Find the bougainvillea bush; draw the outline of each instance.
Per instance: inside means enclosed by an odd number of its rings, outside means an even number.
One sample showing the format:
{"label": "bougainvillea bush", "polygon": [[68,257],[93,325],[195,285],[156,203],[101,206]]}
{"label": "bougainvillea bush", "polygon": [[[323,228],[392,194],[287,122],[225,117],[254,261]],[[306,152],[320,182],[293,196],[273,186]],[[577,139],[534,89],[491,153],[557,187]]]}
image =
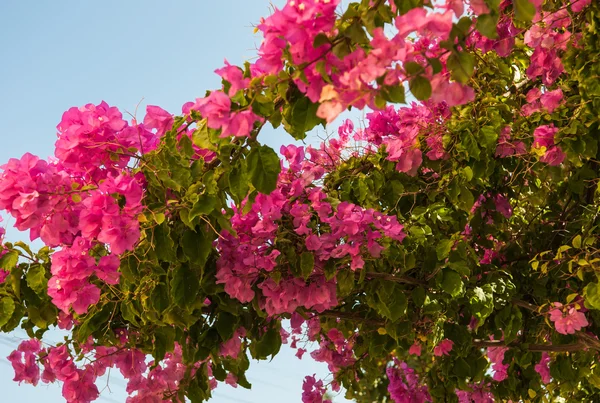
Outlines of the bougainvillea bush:
{"label": "bougainvillea bush", "polygon": [[[600,400],[600,284],[600,154],[600,6],[593,0],[447,0],[365,0],[348,4],[335,0],[292,0],[256,25],[264,37],[255,60],[240,67],[226,63],[215,72],[222,77],[222,86],[185,105],[179,115],[148,105],[144,119],[127,121],[118,109],[104,102],[68,109],[59,124],[54,156],[45,161],[28,153],[3,165],[0,180],[0,208],[13,217],[15,227],[46,245],[34,253],[26,243],[3,243],[0,261],[0,329],[6,333],[20,327],[31,336],[8,357],[15,371],[15,381],[33,384],[60,382],[67,402],[92,402],[100,396],[96,380],[114,367],[127,379],[128,402],[206,401],[220,382],[251,388],[245,376],[251,359],[270,359],[286,342],[302,358],[326,363],[334,377],[324,380],[308,375],[298,389],[305,403],[328,401],[326,391],[346,390],[346,396],[359,402],[532,402]],[[340,129],[318,147],[290,145],[277,151],[260,143],[260,130],[268,124],[294,142],[319,125]],[[58,327],[69,335],[58,345],[43,344],[43,333]],[[364,122],[342,120],[347,109],[367,110]]]}

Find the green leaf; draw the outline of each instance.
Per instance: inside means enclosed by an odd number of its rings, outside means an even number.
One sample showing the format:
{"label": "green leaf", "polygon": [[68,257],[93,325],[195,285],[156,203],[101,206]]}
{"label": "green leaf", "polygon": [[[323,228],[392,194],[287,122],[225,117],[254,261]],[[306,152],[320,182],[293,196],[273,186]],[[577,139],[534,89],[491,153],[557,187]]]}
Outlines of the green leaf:
{"label": "green leaf", "polygon": [[154,345],[153,356],[156,362],[157,363],[163,360],[167,352],[173,351],[174,347],[175,333],[175,329],[172,327],[161,327],[153,331],[154,339]]}
{"label": "green leaf", "polygon": [[211,366],[213,375],[217,381],[223,382],[226,379],[227,375],[227,371],[221,366],[223,365],[218,365],[213,362]]}
{"label": "green leaf", "polygon": [[[400,289],[397,285],[393,285],[392,292],[388,295],[378,292],[380,303],[377,304],[377,309],[380,314],[394,322],[406,314],[406,310],[408,305],[408,301],[404,293],[404,290]],[[379,292],[383,288],[379,288]]]}
{"label": "green leaf", "polygon": [[124,302],[120,304],[120,310],[122,318],[128,322],[131,322],[134,326],[139,326],[138,318],[140,317],[140,314],[134,306],[133,302],[129,301],[130,302]]}
{"label": "green leaf", "polygon": [[208,130],[207,124],[202,124],[199,128],[195,130],[192,136],[192,140],[194,145],[198,146],[198,147],[214,151],[218,148],[211,142]]}
{"label": "green leaf", "polygon": [[382,95],[386,101],[394,103],[405,103],[405,91],[403,85],[397,85],[393,86],[382,86]]}
{"label": "green leaf", "polygon": [[461,134],[461,145],[468,154],[468,156],[476,160],[480,160],[480,150],[477,141],[473,135],[470,131],[466,131]]}
{"label": "green leaf", "polygon": [[300,261],[300,266],[302,275],[305,280],[309,278],[309,277],[312,273],[314,268],[314,257],[313,253],[309,252],[304,252],[301,254]]}
{"label": "green leaf", "polygon": [[110,317],[114,314],[115,306],[115,302],[110,302],[101,307],[98,308],[95,313],[88,312],[85,320],[74,332],[76,339],[82,342],[95,332],[106,327]]}
{"label": "green leaf", "polygon": [[460,52],[456,53],[452,53],[447,61],[447,66],[451,73],[453,79],[463,84],[467,83],[472,75],[473,75],[475,62],[473,57],[470,53],[464,52]]}
{"label": "green leaf", "polygon": [[241,372],[237,374],[236,373],[237,380],[237,384],[242,387],[246,389],[251,389],[251,385],[248,381],[245,375],[246,374]]}
{"label": "green leaf", "polygon": [[348,27],[344,32],[344,36],[350,39],[357,44],[369,44],[369,39],[361,24],[358,21],[348,26]]}
{"label": "green leaf", "polygon": [[349,270],[340,270],[336,277],[337,283],[337,287],[338,295],[342,296],[346,296],[350,294],[350,292],[354,289],[355,281],[355,275],[353,271]]}
{"label": "green leaf", "polygon": [[411,61],[404,63],[404,69],[407,75],[415,75],[419,73],[422,73],[424,69],[419,63]]}
{"label": "green leaf", "polygon": [[[191,403],[200,403],[205,401],[209,399],[211,395],[210,385],[207,370],[207,364],[203,364],[196,372],[194,377],[190,379],[188,383],[186,388],[180,389],[185,391],[186,395],[189,399]],[[183,396],[178,400],[184,401]]]}
{"label": "green leaf", "polygon": [[203,232],[204,231],[197,232],[190,230],[186,230],[181,238],[181,244],[184,254],[188,257],[189,261],[202,267],[204,266],[212,250],[212,244],[213,240],[209,233]]}
{"label": "green leaf", "polygon": [[504,340],[507,344],[513,341],[517,337],[518,333],[522,328],[522,314],[519,308],[508,305],[498,312],[496,314],[494,320],[495,325],[498,329],[502,329],[504,334]]}
{"label": "green leaf", "polygon": [[252,148],[247,158],[247,166],[251,182],[258,191],[264,194],[270,194],[276,187],[278,176],[281,170],[280,161],[278,156],[270,147],[263,145]]}
{"label": "green leaf", "polygon": [[584,289],[584,296],[585,306],[592,309],[600,310],[600,287],[598,283],[589,283]]}
{"label": "green leaf", "polygon": [[11,318],[15,310],[15,304],[13,299],[9,297],[3,297],[0,301],[0,327],[6,325]]}
{"label": "green leaf", "polygon": [[164,213],[156,213],[154,214],[153,215],[154,219],[156,223],[160,225],[161,224],[165,221],[166,217]]}
{"label": "green leaf", "polygon": [[428,79],[422,76],[418,76],[410,80],[409,86],[411,93],[419,100],[426,100],[430,98],[432,90],[431,84]]}
{"label": "green leaf", "polygon": [[582,239],[581,235],[578,235],[573,239],[572,244],[574,248],[580,249],[582,244]]}
{"label": "green leaf", "polygon": [[460,208],[465,211],[469,212],[474,204],[475,200],[473,195],[471,191],[467,188],[463,186],[460,187],[459,203],[458,203]]}
{"label": "green leaf", "polygon": [[234,334],[238,324],[237,318],[233,315],[227,312],[221,312],[218,316],[218,318],[215,326],[221,338],[225,342],[232,338]]}
{"label": "green leaf", "polygon": [[528,0],[513,0],[513,5],[516,19],[526,22],[531,22],[536,12],[535,6]]}
{"label": "green leaf", "polygon": [[195,151],[193,147],[192,139],[189,137],[185,135],[181,136],[181,137],[179,141],[179,145],[181,149],[182,155],[187,158],[188,158],[192,157],[195,153]]}
{"label": "green leaf", "polygon": [[439,241],[437,246],[436,247],[436,253],[438,260],[443,261],[449,254],[455,242],[451,239],[444,239]]}
{"label": "green leaf", "polygon": [[246,173],[246,169],[243,160],[240,164],[233,166],[231,170],[228,175],[229,189],[230,192],[234,198],[235,201],[239,203],[245,198],[249,190],[248,179]]}
{"label": "green leaf", "polygon": [[452,39],[457,38],[462,41],[468,34],[471,26],[473,22],[472,18],[465,16],[458,21],[454,23],[451,31],[450,38]]}
{"label": "green leaf", "polygon": [[485,14],[477,17],[476,27],[479,32],[486,37],[492,39],[496,39],[498,36],[497,29],[498,15]]}
{"label": "green leaf", "polygon": [[23,272],[23,267],[19,265],[15,265],[10,271],[10,275],[7,280],[9,280],[15,295],[20,302],[21,299],[21,283]]}
{"label": "green leaf", "polygon": [[479,137],[479,141],[485,148],[489,148],[495,151],[497,144],[498,134],[497,130],[493,127],[489,126],[485,126],[480,130]]}
{"label": "green leaf", "polygon": [[174,244],[173,240],[171,239],[169,227],[164,223],[153,228],[153,237],[152,241],[154,246],[154,250],[156,254],[159,259],[168,262],[172,262],[176,260]]}
{"label": "green leaf", "polygon": [[464,293],[464,285],[462,281],[461,276],[456,272],[450,269],[443,269],[442,273],[441,282],[441,286],[442,290],[448,293],[453,297],[458,297]]}
{"label": "green leaf", "polygon": [[182,264],[173,271],[173,277],[171,281],[171,294],[175,303],[180,307],[184,308],[193,304],[200,289],[200,285],[198,273],[190,268],[190,266],[186,264]]}
{"label": "green leaf", "polygon": [[215,196],[205,193],[200,195],[189,212],[188,219],[190,221],[201,215],[207,215],[211,213],[215,208],[217,200]]}
{"label": "green leaf", "polygon": [[11,270],[17,265],[19,256],[17,251],[13,250],[3,255],[0,259],[0,268],[9,271]]}
{"label": "green leaf", "polygon": [[275,356],[279,352],[282,342],[280,333],[278,328],[272,327],[257,341],[253,344],[256,346],[251,350],[254,358],[259,360],[266,359],[270,356]]}
{"label": "green leaf", "polygon": [[48,281],[46,277],[46,270],[44,266],[40,264],[32,264],[27,271],[26,276],[26,280],[29,287],[39,295],[44,294],[47,288],[47,283]]}
{"label": "green leaf", "polygon": [[465,260],[453,251],[450,253],[450,257],[448,262],[448,266],[455,271],[462,275],[468,276],[471,272],[468,261]]}
{"label": "green leaf", "polygon": [[33,324],[41,329],[47,329],[50,324],[55,323],[58,312],[52,303],[48,301],[44,304],[37,306],[33,306],[31,305],[27,307],[27,314],[29,319]]}
{"label": "green leaf", "polygon": [[313,47],[316,48],[317,48],[325,44],[331,43],[328,37],[325,33],[321,32],[322,33],[317,34],[313,42]]}
{"label": "green leaf", "polygon": [[437,74],[442,71],[443,67],[443,66],[439,58],[427,58],[428,61],[430,66],[432,67],[432,72],[434,75]]}
{"label": "green leaf", "polygon": [[463,378],[467,378],[469,377],[471,373],[471,369],[469,365],[466,360],[462,358],[458,358],[455,362],[453,366],[453,371],[458,377]]}
{"label": "green leaf", "polygon": [[316,115],[319,104],[313,103],[307,97],[303,96],[301,98],[296,100],[288,106],[286,108],[284,112],[284,121],[285,129],[297,140],[301,140],[305,138],[307,132],[311,130],[316,126],[324,121]]}
{"label": "green leaf", "polygon": [[426,298],[426,292],[424,288],[420,286],[414,288],[411,294],[412,300],[414,304],[418,307],[422,307],[424,305]]}
{"label": "green leaf", "polygon": [[162,313],[169,307],[170,303],[168,292],[168,288],[166,284],[162,283],[158,283],[154,288],[151,294],[151,298],[152,306],[158,313]]}
{"label": "green leaf", "polygon": [[493,295],[492,291],[491,286],[486,284],[482,287],[475,287],[472,292],[472,294],[469,299],[471,311],[474,316],[479,319],[478,326],[482,325],[485,319],[493,312],[494,306]]}

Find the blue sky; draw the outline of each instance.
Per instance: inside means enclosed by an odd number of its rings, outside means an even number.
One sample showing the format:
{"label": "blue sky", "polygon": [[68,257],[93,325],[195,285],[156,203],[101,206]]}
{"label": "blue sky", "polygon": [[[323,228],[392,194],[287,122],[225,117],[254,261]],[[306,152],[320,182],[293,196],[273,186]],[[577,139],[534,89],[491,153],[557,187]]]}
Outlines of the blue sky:
{"label": "blue sky", "polygon": [[[52,154],[56,133],[55,128],[63,112],[72,106],[103,101],[132,113],[142,101],[137,116],[143,118],[145,104],[159,105],[172,113],[180,113],[182,103],[203,96],[205,90],[218,87],[221,79],[212,72],[222,66],[224,57],[235,65],[253,57],[261,37],[254,34],[252,25],[269,13],[270,4],[281,5],[283,0],[160,1],[156,0],[106,0],[102,2],[75,0],[38,0],[31,2],[20,0],[0,0],[0,163],[29,152],[44,158]],[[214,403],[243,403],[300,402],[302,377],[315,373],[326,376],[327,368],[306,358],[301,361],[295,358],[293,350],[285,349],[272,362],[252,363],[248,378],[253,385],[251,392],[222,385],[215,392]],[[5,358],[25,335],[17,332],[10,335],[0,334],[0,387],[2,391],[2,402],[63,402],[58,385],[20,386],[11,381],[14,372]],[[114,374],[98,402],[125,402],[125,383]],[[291,142],[291,137],[282,131],[264,130],[260,139],[278,150],[280,145]],[[26,235],[10,231],[9,238],[26,240]],[[49,339],[59,340],[60,335],[52,334]],[[334,402],[346,401],[338,396]]]}

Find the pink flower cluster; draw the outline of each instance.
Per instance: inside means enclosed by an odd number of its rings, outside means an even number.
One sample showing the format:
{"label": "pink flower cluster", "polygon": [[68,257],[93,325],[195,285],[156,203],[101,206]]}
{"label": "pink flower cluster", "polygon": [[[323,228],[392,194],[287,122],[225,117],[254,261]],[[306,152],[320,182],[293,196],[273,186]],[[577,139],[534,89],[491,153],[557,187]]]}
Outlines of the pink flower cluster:
{"label": "pink flower cluster", "polygon": [[[277,189],[268,195],[259,194],[250,210],[245,214],[237,210],[231,221],[238,237],[224,231],[218,245],[221,254],[218,262],[217,283],[224,284],[226,293],[243,302],[249,302],[255,297],[257,288],[262,293],[261,304],[270,315],[286,312],[294,312],[297,307],[302,306],[321,312],[337,304],[335,284],[333,280],[327,281],[323,274],[323,267],[328,260],[349,258],[351,271],[364,267],[363,257],[366,253],[375,258],[380,256],[383,248],[377,241],[385,237],[401,242],[404,237],[403,227],[394,216],[386,216],[372,209],[366,209],[347,202],[340,203],[335,210],[326,199],[326,195],[319,187],[312,185],[315,180],[321,178],[326,168],[332,166],[331,158],[338,158],[344,141],[334,141],[328,146],[322,145],[320,149],[308,148],[309,159],[305,160],[306,153],[303,147],[287,146],[280,150],[291,166],[280,175]],[[306,249],[314,254],[315,260],[314,269],[308,281],[283,272],[281,281],[275,281],[271,276],[259,282],[263,273],[271,273],[277,265],[285,267],[285,256],[276,246],[277,235],[281,228],[281,219],[285,213],[292,217],[292,229],[297,235],[305,237]],[[316,232],[311,220],[319,220],[319,228]]]}
{"label": "pink flower cluster", "polygon": [[386,372],[389,382],[388,391],[392,400],[396,403],[432,402],[432,400],[428,391],[428,387],[422,383],[414,369],[410,368],[405,362],[400,362],[394,358],[394,365],[387,367]]}
{"label": "pink flower cluster", "polygon": [[510,134],[511,130],[511,126],[505,126],[501,131],[498,140],[497,149],[496,147],[495,156],[503,158],[521,155],[526,153],[526,147],[524,143],[520,141],[511,142],[511,136]]}
{"label": "pink flower cluster", "polygon": [[40,340],[35,339],[22,342],[18,347],[17,350],[13,351],[7,358],[10,361],[15,372],[15,377],[13,380],[20,383],[23,382],[36,386],[40,379],[40,373],[37,361],[37,355],[42,349]]}
{"label": "pink flower cluster", "polygon": [[557,332],[563,334],[573,334],[583,328],[588,326],[589,324],[584,313],[578,310],[574,307],[563,306],[560,302],[554,302],[554,308],[549,311],[549,318],[554,324]]}
{"label": "pink flower cluster", "polygon": [[355,335],[347,340],[338,329],[332,328],[327,333],[327,337],[322,336],[319,342],[319,348],[314,351],[310,354],[313,359],[318,362],[324,362],[328,364],[328,368],[331,373],[335,374],[341,369],[349,366],[355,363],[355,361],[353,349],[355,341]]}
{"label": "pink flower cluster", "polygon": [[[289,45],[289,50],[293,63],[299,65],[310,61],[323,55],[325,49],[315,49],[313,45],[315,37],[321,33],[328,33],[333,29],[336,18],[335,10],[340,0],[321,1],[317,0],[289,0],[281,10],[275,9],[271,16],[261,19],[258,29],[263,33],[264,38],[258,52],[259,58],[253,67],[257,71],[264,73],[277,74],[283,67],[284,51]],[[320,94],[318,90],[316,97]]]}
{"label": "pink flower cluster", "polygon": [[412,355],[421,356],[422,351],[422,347],[418,342],[414,342],[411,346],[408,351],[409,355]]}
{"label": "pink flower cluster", "polygon": [[559,107],[563,99],[563,93],[560,88],[542,93],[539,88],[534,88],[527,93],[526,98],[527,104],[523,106],[522,110],[523,116],[529,116],[534,113],[543,110],[551,113]]}
{"label": "pink flower cluster", "polygon": [[[256,114],[250,109],[246,108],[235,112],[231,112],[231,100],[227,94],[220,90],[211,92],[206,98],[198,98],[195,103],[187,103],[182,110],[187,114],[192,110],[198,111],[203,117],[207,119],[207,124],[209,128],[221,131],[220,137],[234,136],[239,137],[248,136],[254,127],[255,122],[263,123],[264,119]],[[222,73],[224,77],[233,80],[228,74]],[[228,66],[232,68],[235,66]]]}
{"label": "pink flower cluster", "polygon": [[487,349],[487,355],[489,359],[492,364],[492,370],[494,371],[493,378],[496,381],[500,382],[508,378],[508,369],[510,364],[503,364],[505,352],[509,349],[506,347],[491,347]]}
{"label": "pink flower cluster", "polygon": [[[281,10],[276,9],[270,17],[262,20],[258,27],[263,33],[264,39],[259,50],[259,59],[251,67],[252,75],[277,74],[283,67],[285,60],[297,66],[303,67],[303,76],[294,80],[299,89],[314,102],[321,102],[318,112],[319,116],[331,123],[348,105],[362,109],[367,106],[376,109],[375,98],[381,89],[374,83],[383,76],[385,86],[398,86],[409,77],[399,63],[414,62],[426,64],[426,58],[441,57],[442,63],[447,58],[438,43],[449,36],[452,26],[452,10],[428,13],[422,8],[416,8],[396,18],[395,24],[399,32],[389,39],[381,28],[375,29],[371,39],[365,38],[369,41],[370,51],[360,46],[341,59],[330,52],[332,46],[326,42],[316,47],[312,46],[319,34],[332,39],[337,33],[334,28],[336,19],[335,10],[340,0],[290,0]],[[432,99],[436,102],[445,102],[450,106],[467,102],[475,96],[473,90],[461,84],[449,81],[449,72],[445,70],[434,76],[429,67],[425,72],[433,87]],[[395,4],[391,6],[395,13]],[[417,40],[408,39],[415,36]]]}
{"label": "pink flower cluster", "polygon": [[234,336],[230,339],[221,344],[220,351],[221,356],[226,357],[230,357],[236,360],[241,351],[242,340],[246,335],[246,329],[241,327],[235,331]]}
{"label": "pink flower cluster", "polygon": [[316,380],[314,375],[312,376],[306,376],[303,383],[302,390],[302,403],[331,403],[331,400],[327,399],[323,399],[326,392],[326,389],[323,384],[323,380]]}
{"label": "pink flower cluster", "polygon": [[[476,29],[467,39],[467,43],[476,47],[485,53],[494,50],[500,57],[507,57],[511,52],[515,43],[515,38],[521,31],[520,29],[516,28],[510,15],[502,13],[497,25],[497,39],[490,39],[482,35]],[[500,9],[503,10],[509,3],[503,1],[500,5]],[[471,6],[473,6],[474,1],[471,1]]]}
{"label": "pink flower cluster", "polygon": [[[42,348],[41,343],[35,339],[22,342],[19,346],[8,358],[15,372],[15,381],[36,385],[40,380],[45,383],[53,383],[58,381],[63,383],[62,392],[63,396],[68,403],[88,403],[99,398],[99,390],[95,383],[98,377],[103,376],[109,368],[117,368],[123,377],[128,381],[126,390],[129,395],[127,403],[155,402],[160,403],[171,401],[168,396],[178,390],[187,368],[182,361],[182,349],[177,343],[173,352],[166,354],[165,359],[155,366],[153,361],[146,363],[146,356],[139,350],[126,348],[125,345],[118,347],[93,346],[91,341],[81,346],[82,351],[89,359],[90,363],[78,367],[66,344],[55,347]],[[122,343],[127,343],[127,334],[120,330],[118,336]],[[197,370],[203,364],[208,365],[209,377],[211,373],[209,363],[198,362],[193,367]],[[210,377],[211,388],[216,387],[216,381]]]}
{"label": "pink flower cluster", "polygon": [[494,403],[495,401],[493,394],[489,390],[490,385],[485,383],[481,382],[482,383],[469,385],[472,391],[456,390],[456,394],[458,398],[458,403]]}
{"label": "pink flower cluster", "polygon": [[[118,280],[119,255],[133,248],[140,236],[138,216],[143,210],[142,201],[145,183],[142,175],[131,176],[128,166],[132,153],[148,152],[157,146],[160,135],[171,127],[173,120],[168,113],[157,107],[149,106],[144,125],[128,124],[117,109],[103,102],[98,105],[89,104],[80,108],[72,108],[64,114],[58,127],[59,133],[55,154],[57,159],[47,162],[27,153],[20,159],[12,159],[1,167],[3,171],[0,176],[0,208],[11,214],[16,220],[15,228],[29,231],[31,240],[40,237],[47,246],[62,248],[52,256],[52,277],[49,282],[49,292],[54,304],[66,313],[72,308],[79,314],[85,313],[89,305],[98,302],[100,289],[89,281],[92,275],[109,284],[116,284]],[[109,253],[99,258],[91,258],[88,252],[98,244],[106,245]]]}
{"label": "pink flower cluster", "polygon": [[555,166],[559,165],[563,162],[565,155],[563,151],[555,144],[555,136],[559,129],[552,124],[548,125],[543,125],[536,128],[533,134],[534,138],[533,147],[538,148],[545,147],[546,150],[544,155],[539,160],[543,162]]}
{"label": "pink flower cluster", "polygon": [[431,161],[449,158],[443,147],[442,137],[445,130],[443,123],[449,116],[450,110],[446,104],[435,104],[430,102],[422,104],[413,103],[410,107],[402,107],[397,110],[391,106],[382,111],[377,111],[367,114],[369,125],[360,138],[376,145],[385,145],[388,154],[387,159],[391,161],[397,162],[396,169],[409,175],[414,176],[421,165],[423,156],[419,144],[419,137],[423,137],[428,148],[426,155]]}
{"label": "pink flower cluster", "polygon": [[551,376],[549,366],[550,361],[550,357],[547,352],[543,352],[542,355],[541,359],[539,363],[535,365],[535,370],[540,376],[542,380],[545,384],[548,384],[551,380]]}
{"label": "pink flower cluster", "polygon": [[[40,379],[45,383],[51,383],[57,380],[63,382],[62,393],[68,403],[88,403],[98,398],[99,392],[94,382],[96,378],[96,372],[90,363],[81,369],[76,367],[71,358],[65,345],[58,347],[43,349],[40,342],[34,339],[20,343],[17,350],[13,351],[8,358],[12,365],[15,372],[15,381],[30,383],[36,385]],[[44,369],[41,375],[38,360],[42,363]]]}
{"label": "pink flower cluster", "polygon": [[[52,277],[48,284],[48,293],[52,298],[54,304],[66,313],[71,306],[79,315],[85,313],[89,305],[96,304],[100,295],[100,289],[95,285],[89,283],[89,279],[92,274],[107,284],[117,284],[119,280],[118,268],[120,264],[119,255],[128,250],[132,250],[140,235],[137,217],[142,210],[142,187],[137,178],[121,174],[115,178],[110,175],[77,206],[78,217],[74,214],[70,217],[77,225],[76,237],[68,244],[63,244],[62,249],[52,255]],[[90,257],[89,252],[97,242],[108,246],[111,253],[98,259]],[[114,194],[124,198],[125,202],[121,208]]]}
{"label": "pink flower cluster", "polygon": [[454,343],[451,340],[447,339],[443,339],[436,347],[435,345],[433,352],[435,356],[441,357],[444,355],[448,356],[450,355],[450,351],[452,351]]}
{"label": "pink flower cluster", "polygon": [[[147,129],[143,124],[131,126],[123,119],[120,111],[115,107],[111,107],[104,102],[98,105],[88,104],[82,107],[74,107],[65,112],[58,126],[58,139],[55,146],[55,155],[59,160],[63,169],[70,173],[99,180],[103,178],[105,174],[102,170],[121,170],[126,167],[130,159],[129,149],[150,151],[158,145],[158,136]],[[155,111],[151,110],[150,115]]]}
{"label": "pink flower cluster", "polygon": [[569,29],[563,30],[561,28],[567,28],[571,25],[571,21],[568,11],[564,8],[559,11],[551,13],[545,14],[539,11],[534,20],[535,24],[525,33],[524,43],[533,49],[533,53],[530,58],[530,64],[526,72],[527,75],[531,80],[541,76],[542,83],[547,86],[551,86],[564,71],[564,67],[560,59],[559,54],[570,46],[571,33]]}
{"label": "pink flower cluster", "polygon": [[5,210],[15,218],[15,228],[21,231],[31,230],[31,240],[41,237],[45,244],[52,246],[56,246],[62,242],[68,243],[72,241],[75,230],[72,224],[64,215],[72,210],[72,203],[67,194],[74,188],[80,187],[81,183],[70,178],[68,173],[64,172],[56,163],[48,163],[26,152],[20,160],[12,158],[4,165],[0,167],[3,171],[0,177],[0,209]]}

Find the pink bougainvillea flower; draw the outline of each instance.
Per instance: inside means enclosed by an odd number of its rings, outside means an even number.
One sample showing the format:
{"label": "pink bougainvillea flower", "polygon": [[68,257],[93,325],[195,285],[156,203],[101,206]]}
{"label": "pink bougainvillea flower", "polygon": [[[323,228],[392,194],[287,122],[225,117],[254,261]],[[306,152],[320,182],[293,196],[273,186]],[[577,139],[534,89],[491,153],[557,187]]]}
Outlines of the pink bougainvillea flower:
{"label": "pink bougainvillea flower", "polygon": [[576,13],[580,12],[585,8],[591,4],[592,0],[572,0],[571,3],[571,10]]}
{"label": "pink bougainvillea flower", "polygon": [[162,136],[166,131],[170,130],[173,124],[174,120],[173,115],[161,108],[157,106],[151,105],[146,106],[146,115],[144,118],[144,126],[150,129],[156,129],[157,136]]}
{"label": "pink bougainvillea flower", "polygon": [[419,343],[415,342],[409,349],[409,354],[419,356],[421,355],[422,346]]}
{"label": "pink bougainvillea flower", "polygon": [[498,194],[494,198],[496,209],[499,212],[505,217],[508,219],[512,216],[512,208],[507,198],[502,195]]}
{"label": "pink bougainvillea flower", "polygon": [[306,376],[303,383],[302,390],[303,388],[302,399],[302,403],[331,403],[331,400],[325,399],[324,401],[324,397],[326,390],[322,380],[317,381],[314,376]]}
{"label": "pink bougainvillea flower", "polygon": [[231,106],[231,100],[223,91],[214,91],[204,98],[198,98],[192,108],[193,109],[198,111],[203,117],[207,119],[207,126],[213,129],[220,129],[227,126],[231,118],[231,114],[230,110]]}
{"label": "pink bougainvillea flower", "polygon": [[494,371],[493,378],[496,381],[500,382],[508,378],[508,369],[510,364],[503,364],[505,352],[509,349],[506,347],[491,347],[487,349],[487,354],[489,359],[492,364],[492,370]]}
{"label": "pink bougainvillea flower", "polygon": [[250,78],[244,78],[242,69],[236,66],[232,65],[226,60],[224,60],[225,66],[219,69],[215,70],[215,74],[216,73],[229,83],[230,87],[229,88],[228,95],[232,97],[241,89],[247,88],[250,81]]}
{"label": "pink bougainvillea flower", "polygon": [[555,90],[544,93],[540,98],[540,102],[543,107],[549,112],[547,113],[552,113],[555,109],[559,107],[562,101],[563,97],[563,93],[560,88]]}
{"label": "pink bougainvillea flower", "polygon": [[317,116],[327,121],[327,123],[331,123],[342,112],[344,108],[343,104],[339,101],[339,95],[332,85],[325,85],[322,90],[319,101],[321,104],[317,111]]}
{"label": "pink bougainvillea flower", "polygon": [[555,302],[554,304],[555,308],[549,311],[550,319],[554,324],[557,332],[563,334],[573,334],[576,332],[589,325],[584,313],[579,311],[574,307],[564,309],[562,304]]}
{"label": "pink bougainvillea flower", "polygon": [[554,166],[560,165],[566,156],[562,150],[555,144],[555,136],[559,129],[552,124],[550,125],[543,125],[536,128],[533,134],[534,138],[533,147],[538,148],[544,147],[546,150],[545,154],[540,159],[540,161]]}
{"label": "pink bougainvillea flower", "polygon": [[547,352],[543,352],[542,355],[541,359],[539,363],[535,365],[535,370],[540,376],[542,380],[545,384],[548,384],[551,380],[550,370],[549,366],[550,358]]}
{"label": "pink bougainvillea flower", "polygon": [[434,355],[440,357],[444,355],[449,355],[450,351],[453,349],[453,344],[454,344],[451,340],[447,339],[443,339],[434,349]]}
{"label": "pink bougainvillea flower", "polygon": [[386,372],[389,381],[388,390],[390,396],[395,403],[408,403],[416,402],[423,403],[432,401],[429,393],[428,386],[424,385],[422,380],[414,369],[410,368],[406,363],[394,359],[394,365],[387,367]]}

